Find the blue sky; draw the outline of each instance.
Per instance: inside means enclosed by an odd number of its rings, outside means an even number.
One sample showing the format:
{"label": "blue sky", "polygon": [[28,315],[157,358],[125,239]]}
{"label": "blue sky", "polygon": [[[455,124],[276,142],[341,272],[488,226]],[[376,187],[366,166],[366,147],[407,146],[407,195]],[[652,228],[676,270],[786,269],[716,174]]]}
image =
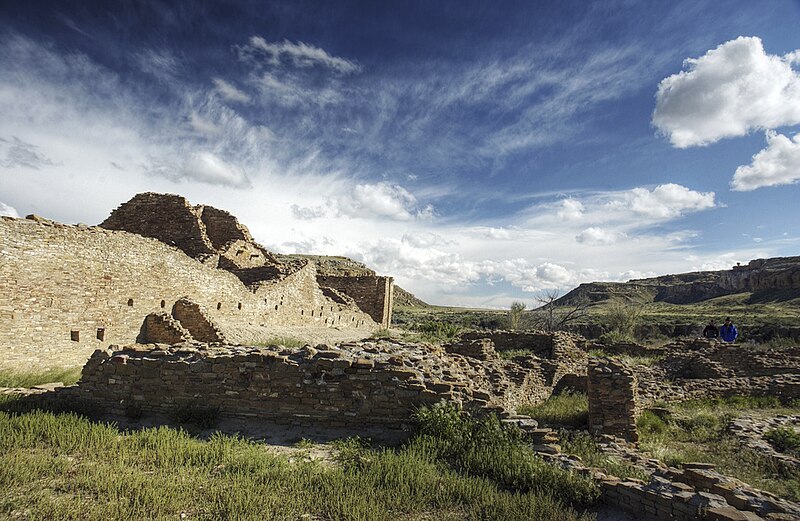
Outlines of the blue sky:
{"label": "blue sky", "polygon": [[727,267],[756,257],[800,255],[800,210],[800,1],[763,2],[466,2],[32,2],[0,4],[0,214],[36,213],[65,222],[99,223],[116,206],[141,191],[180,193],[194,202],[215,205],[238,215],[261,243],[275,251],[348,255],[364,262],[431,303],[500,307],[553,290],[567,291],[578,283]]}

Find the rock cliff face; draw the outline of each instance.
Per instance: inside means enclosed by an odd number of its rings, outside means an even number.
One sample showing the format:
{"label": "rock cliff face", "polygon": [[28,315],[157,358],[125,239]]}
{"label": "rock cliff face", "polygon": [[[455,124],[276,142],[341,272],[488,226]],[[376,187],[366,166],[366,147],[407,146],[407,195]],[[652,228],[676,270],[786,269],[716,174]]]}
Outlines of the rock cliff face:
{"label": "rock cliff face", "polygon": [[721,296],[748,292],[766,299],[800,298],[800,256],[754,260],[745,265],[738,265],[729,270],[697,272],[662,276],[653,278],[633,280],[623,283],[599,282],[582,284],[557,301],[558,305],[571,305],[581,300],[592,302],[598,302],[616,297],[623,297],[644,302],[648,301],[681,304],[693,303]]}

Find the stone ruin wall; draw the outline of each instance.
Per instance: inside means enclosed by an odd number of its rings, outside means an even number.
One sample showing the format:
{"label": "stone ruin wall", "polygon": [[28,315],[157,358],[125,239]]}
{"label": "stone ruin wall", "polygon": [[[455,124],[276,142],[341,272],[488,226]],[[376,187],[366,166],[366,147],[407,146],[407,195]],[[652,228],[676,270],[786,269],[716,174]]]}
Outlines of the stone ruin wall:
{"label": "stone ruin wall", "polygon": [[346,294],[354,300],[358,307],[370,315],[375,322],[386,328],[390,327],[392,313],[393,291],[393,281],[392,277],[370,276],[344,277],[334,276],[317,276],[317,281],[320,286],[329,287]]}
{"label": "stone ruin wall", "polygon": [[630,366],[619,360],[607,358],[590,358],[588,373],[589,424],[592,432],[615,435],[630,440],[636,440],[635,424],[638,417],[645,409],[652,407],[658,402],[676,403],[696,399],[721,398],[737,396],[756,396],[775,397],[784,402],[800,399],[800,347],[781,350],[752,351],[740,346],[702,339],[682,341],[664,347],[665,358],[653,366]]}
{"label": "stone ruin wall", "polygon": [[351,305],[336,302],[325,296],[317,284],[314,266],[310,264],[283,278],[261,286],[254,292],[250,291],[231,273],[204,265],[162,242],[134,234],[93,227],[64,225],[42,220],[4,218],[0,219],[0,366],[22,370],[36,366],[69,366],[82,364],[94,350],[115,343],[123,344],[136,342],[147,314],[171,311],[173,304],[184,296],[202,305],[216,325],[224,330],[230,341],[246,343],[266,340],[270,336],[269,325],[374,328],[371,317]]}
{"label": "stone ruin wall", "polygon": [[277,347],[217,346],[186,343],[171,345],[132,345],[112,350],[97,350],[85,365],[79,385],[62,389],[62,397],[104,414],[152,414],[173,415],[182,409],[194,407],[212,409],[223,417],[245,418],[309,426],[358,428],[369,425],[397,428],[408,424],[417,408],[445,400],[474,413],[491,412],[507,415],[518,405],[530,401],[540,389],[540,379],[514,362],[500,358],[489,341],[468,341],[442,347],[382,340],[347,343],[332,347],[322,345],[293,350]]}

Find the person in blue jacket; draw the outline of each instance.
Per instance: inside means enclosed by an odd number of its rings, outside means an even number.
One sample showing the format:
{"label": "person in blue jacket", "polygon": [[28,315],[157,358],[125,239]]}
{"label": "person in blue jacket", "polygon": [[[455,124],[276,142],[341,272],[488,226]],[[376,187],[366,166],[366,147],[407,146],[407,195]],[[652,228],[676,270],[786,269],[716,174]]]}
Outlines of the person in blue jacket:
{"label": "person in blue jacket", "polygon": [[730,343],[734,342],[738,336],[738,332],[736,326],[732,322],[730,318],[726,318],[724,324],[720,328],[719,332],[721,339],[725,342]]}

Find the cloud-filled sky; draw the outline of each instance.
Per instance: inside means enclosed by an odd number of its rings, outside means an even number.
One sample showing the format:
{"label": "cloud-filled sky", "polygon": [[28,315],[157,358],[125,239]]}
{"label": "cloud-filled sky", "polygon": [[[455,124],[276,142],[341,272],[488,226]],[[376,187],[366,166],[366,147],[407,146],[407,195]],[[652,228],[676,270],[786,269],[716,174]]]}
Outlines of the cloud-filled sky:
{"label": "cloud-filled sky", "polygon": [[119,204],[144,191],[179,193],[193,202],[218,206],[238,216],[262,244],[275,251],[346,255],[362,261],[429,302],[452,305],[499,307],[555,289],[564,292],[584,281],[616,280],[701,269],[719,269],[754,258],[800,254],[800,4],[797,0],[648,2],[472,2],[140,1],[106,2],[32,0],[0,3],[0,215],[38,214],[64,222],[99,223]]}

